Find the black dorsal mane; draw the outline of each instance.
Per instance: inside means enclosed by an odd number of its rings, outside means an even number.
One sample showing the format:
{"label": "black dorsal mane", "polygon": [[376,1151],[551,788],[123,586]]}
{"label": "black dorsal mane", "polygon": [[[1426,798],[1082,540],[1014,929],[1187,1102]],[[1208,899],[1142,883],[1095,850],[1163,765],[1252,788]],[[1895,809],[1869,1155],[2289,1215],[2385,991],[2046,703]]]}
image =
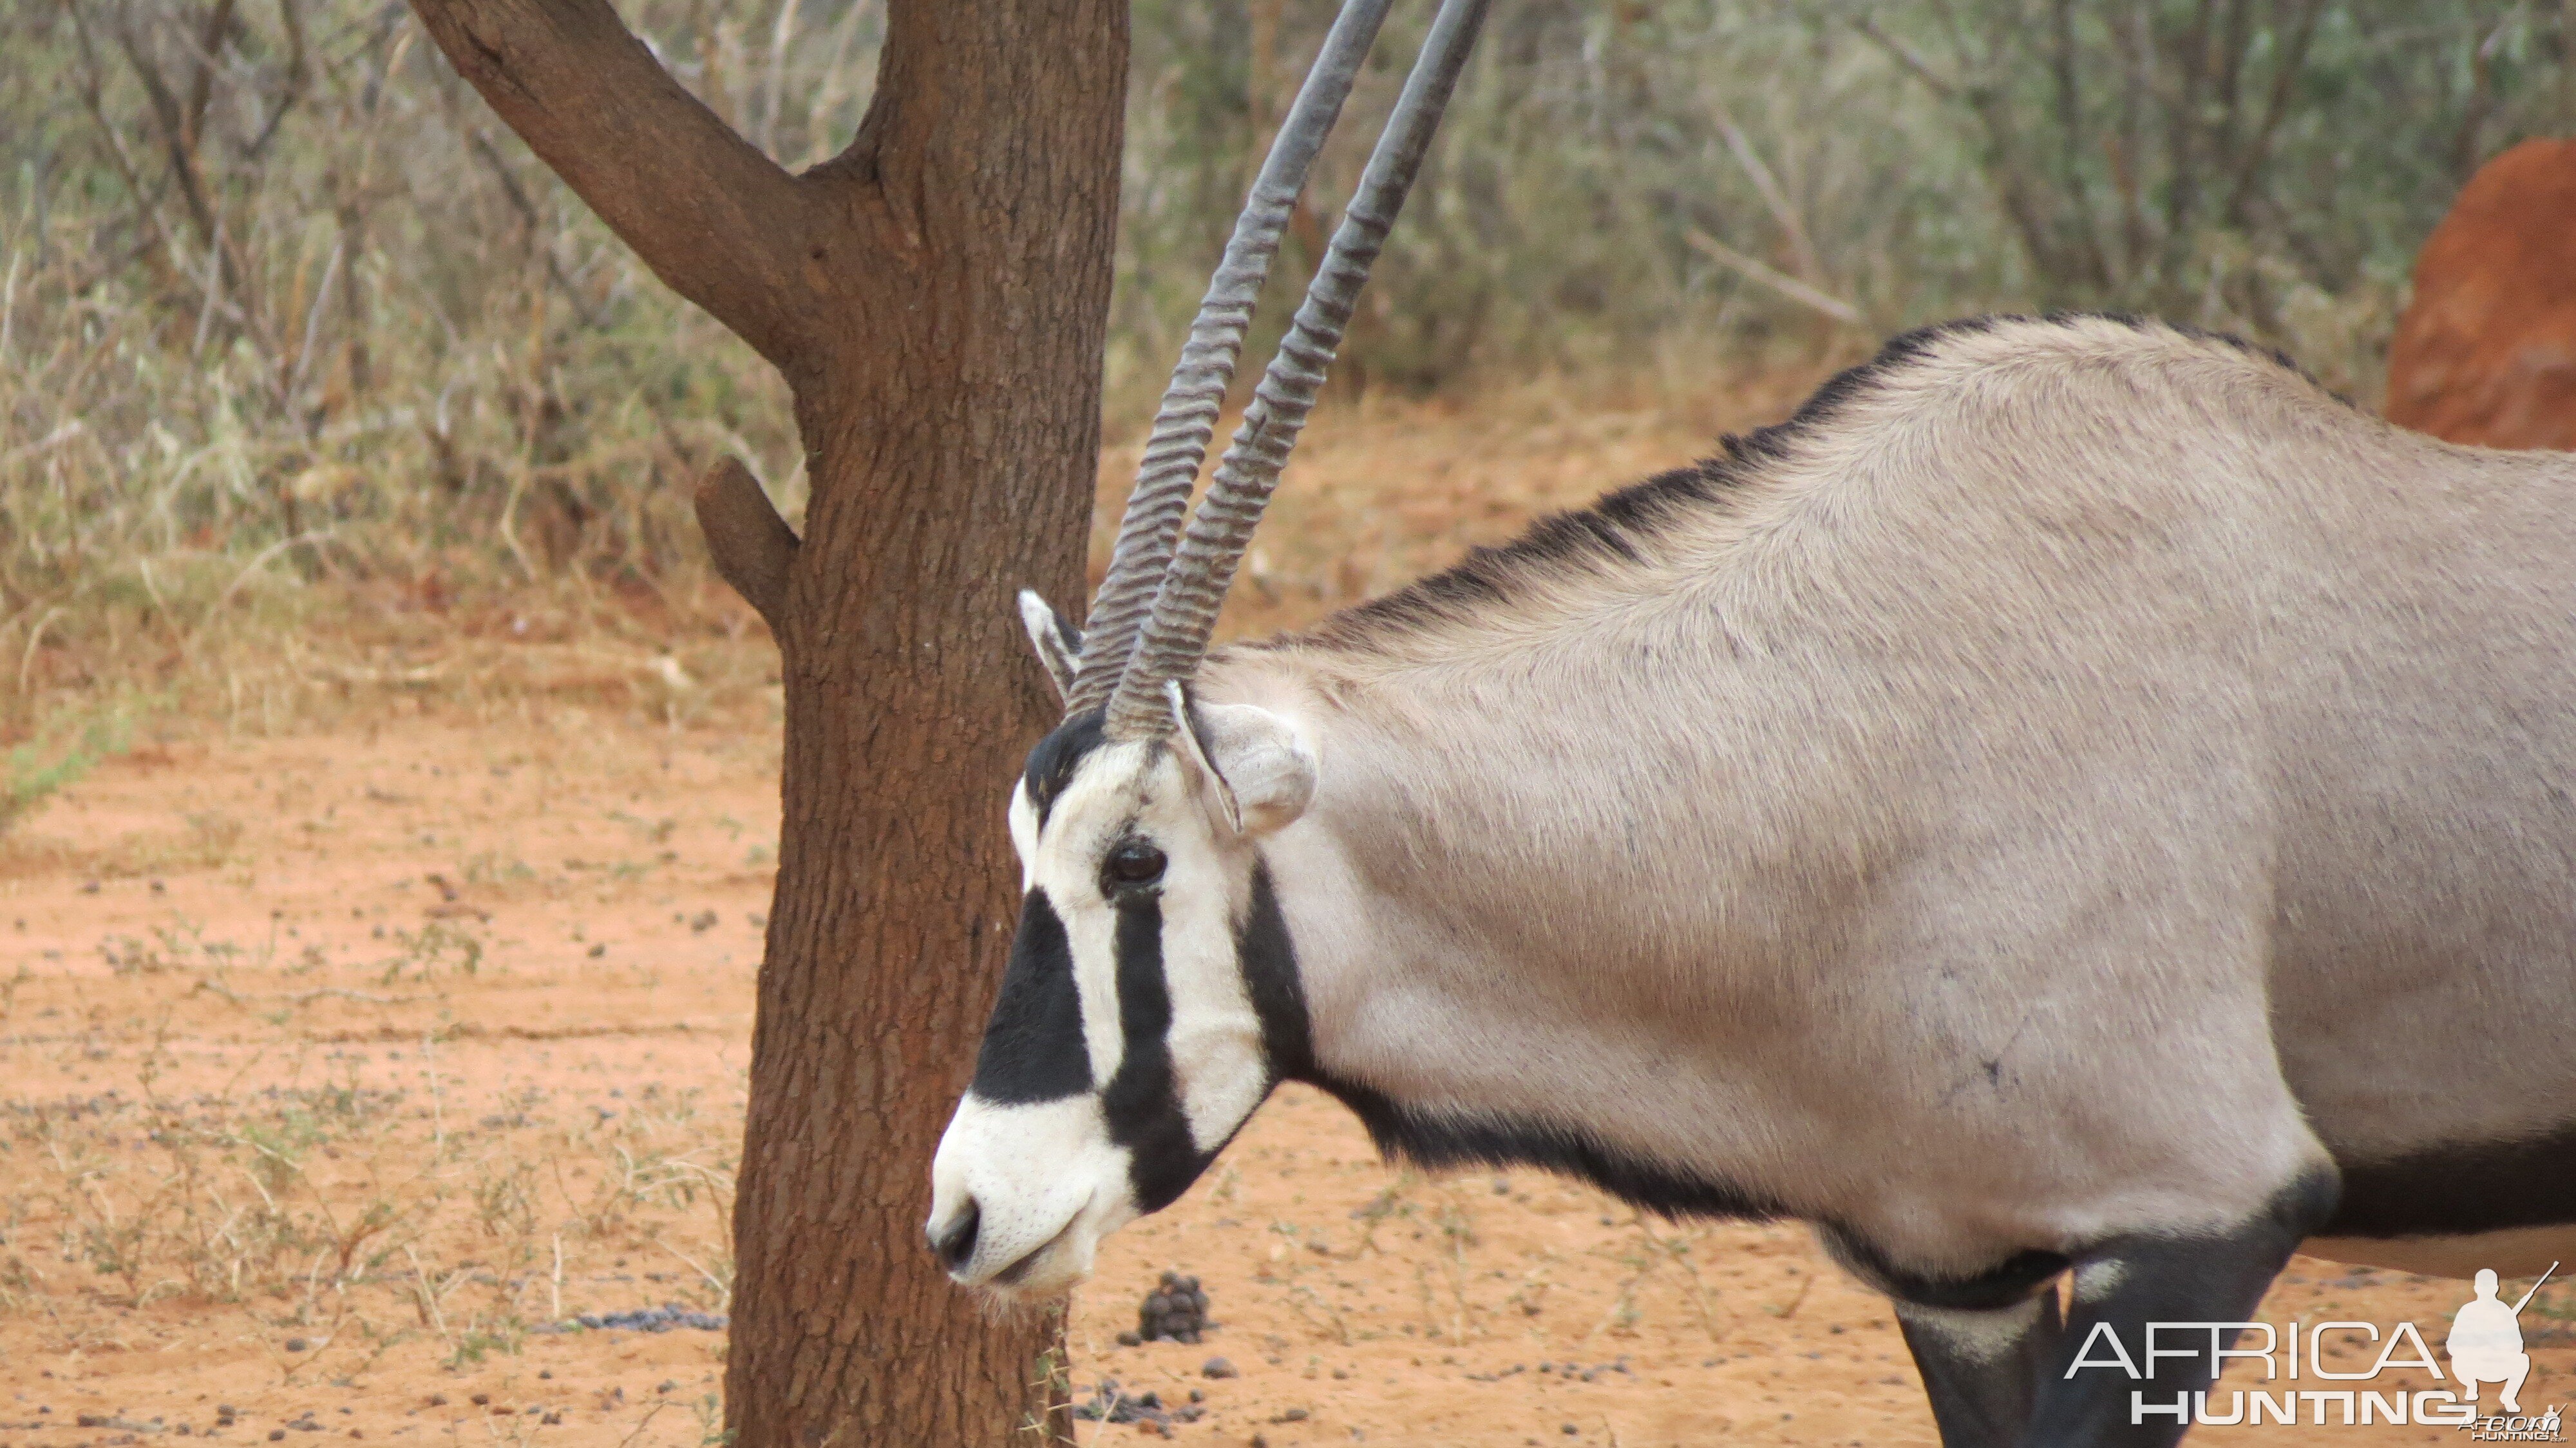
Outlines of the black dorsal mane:
{"label": "black dorsal mane", "polygon": [[1429,628],[1466,621],[1487,608],[1507,603],[1538,582],[1611,564],[1641,562],[1648,544],[1660,531],[1688,517],[1734,506],[1748,487],[1814,434],[1829,426],[1851,401],[1946,341],[2014,325],[2070,326],[2085,322],[2107,322],[2227,345],[2325,388],[2283,353],[2229,335],[2125,314],[2048,313],[2040,316],[1992,315],[1921,327],[1893,337],[1872,358],[1828,378],[1786,421],[1721,438],[1716,454],[1606,494],[1590,507],[1542,517],[1511,543],[1473,549],[1461,562],[1382,597],[1342,610],[1301,635],[1286,636],[1278,642],[1364,648]]}

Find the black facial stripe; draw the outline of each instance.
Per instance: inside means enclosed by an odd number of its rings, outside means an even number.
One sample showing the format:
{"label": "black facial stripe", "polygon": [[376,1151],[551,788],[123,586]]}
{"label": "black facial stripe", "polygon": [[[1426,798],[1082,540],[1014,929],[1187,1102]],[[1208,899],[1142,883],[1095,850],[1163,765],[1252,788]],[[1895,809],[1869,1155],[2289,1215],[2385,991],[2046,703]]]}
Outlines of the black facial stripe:
{"label": "black facial stripe", "polygon": [[1236,929],[1236,947],[1251,1003],[1261,1026],[1265,1056],[1273,1079],[1305,1079],[1314,1073],[1310,1019],[1296,955],[1265,862],[1256,862],[1252,875],[1250,908]]}
{"label": "black facial stripe", "polygon": [[1082,760],[1103,742],[1105,710],[1093,709],[1067,719],[1038,743],[1029,756],[1024,772],[1024,785],[1041,829],[1058,797],[1069,784]]}
{"label": "black facial stripe", "polygon": [[1022,1104],[1060,1099],[1089,1091],[1093,1082],[1067,935],[1042,886],[1028,892],[1000,992],[981,1044],[971,1090],[976,1096],[995,1103]]}
{"label": "black facial stripe", "polygon": [[1144,894],[1118,902],[1115,941],[1117,992],[1124,1047],[1120,1065],[1101,1095],[1111,1141],[1130,1150],[1130,1179],[1140,1211],[1154,1212],[1176,1200],[1212,1159],[1198,1153],[1182,1110],[1167,1037],[1172,1023],[1172,1007],[1164,974],[1161,909],[1158,895]]}
{"label": "black facial stripe", "polygon": [[2452,1143],[2398,1158],[2375,1161],[2339,1161],[2343,1174],[2341,1199],[2323,1234],[2377,1238],[2462,1234],[2576,1222],[2576,1121],[2518,1140]]}

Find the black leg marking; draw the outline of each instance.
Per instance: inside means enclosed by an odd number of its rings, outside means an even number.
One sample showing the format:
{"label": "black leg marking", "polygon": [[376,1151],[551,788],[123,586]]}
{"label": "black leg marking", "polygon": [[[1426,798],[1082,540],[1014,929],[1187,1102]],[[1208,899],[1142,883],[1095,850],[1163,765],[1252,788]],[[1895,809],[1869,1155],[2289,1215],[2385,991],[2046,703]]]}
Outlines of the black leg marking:
{"label": "black leg marking", "polygon": [[2028,1430],[2038,1378],[2061,1355],[2063,1328],[2057,1289],[2052,1285],[2014,1306],[1995,1310],[1964,1311],[1899,1302],[1896,1313],[1902,1334],[1921,1374],[1944,1448],[2017,1448]]}
{"label": "black leg marking", "polygon": [[[2106,1243],[2079,1259],[2074,1297],[2057,1353],[2038,1383],[2026,1442],[2030,1448],[2169,1448],[2183,1437],[2191,1395],[2208,1389],[2215,1378],[2208,1331],[2166,1333],[2158,1345],[2166,1353],[2197,1345],[2191,1356],[2149,1358],[2148,1324],[2246,1321],[2292,1250],[2333,1210],[2337,1187],[2333,1173],[2321,1169],[2286,1189],[2263,1215],[2222,1236],[2133,1238]],[[2221,1344],[2233,1346],[2234,1333],[2224,1333]]]}

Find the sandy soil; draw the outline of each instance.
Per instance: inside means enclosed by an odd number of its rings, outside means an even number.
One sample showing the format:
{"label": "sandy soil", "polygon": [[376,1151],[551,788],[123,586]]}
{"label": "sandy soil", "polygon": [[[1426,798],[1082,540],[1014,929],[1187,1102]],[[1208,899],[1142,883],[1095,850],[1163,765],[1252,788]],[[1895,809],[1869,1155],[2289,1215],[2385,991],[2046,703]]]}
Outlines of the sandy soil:
{"label": "sandy soil", "polygon": [[[237,1444],[336,1438],[694,1448],[720,1441],[721,1331],[549,1330],[583,1314],[722,1311],[755,970],[777,839],[775,707],[596,709],[500,692],[477,713],[429,685],[438,718],[389,689],[300,738],[226,740],[210,725],[104,766],[0,843],[0,1448],[101,1448],[190,1436]],[[1325,1098],[1286,1090],[1181,1204],[1114,1239],[1070,1318],[1078,1397],[1109,1380],[1204,1410],[1179,1439],[1229,1445],[1932,1444],[1918,1385],[1884,1306],[1832,1269],[1797,1228],[1666,1224],[1535,1173],[1428,1178],[1380,1165],[1352,1120]],[[1294,623],[1515,529],[1529,514],[1680,459],[1719,429],[1779,412],[1804,390],[1796,380],[1718,407],[1571,408],[1544,392],[1485,416],[1423,406],[1325,420],[1248,571],[1237,624]],[[2262,1310],[2268,1320],[2414,1320],[2434,1342],[2466,1293],[2456,1285],[2300,1261]],[[1162,1270],[1199,1275],[1219,1326],[1205,1345],[1115,1345]],[[2576,1292],[2553,1289],[2525,1319],[2539,1363],[2525,1401],[2576,1400]],[[2199,1442],[2377,1444],[2459,1442],[2448,1429],[2303,1425],[2204,1429]],[[1081,1424],[1086,1444],[1138,1441],[1144,1427]]]}

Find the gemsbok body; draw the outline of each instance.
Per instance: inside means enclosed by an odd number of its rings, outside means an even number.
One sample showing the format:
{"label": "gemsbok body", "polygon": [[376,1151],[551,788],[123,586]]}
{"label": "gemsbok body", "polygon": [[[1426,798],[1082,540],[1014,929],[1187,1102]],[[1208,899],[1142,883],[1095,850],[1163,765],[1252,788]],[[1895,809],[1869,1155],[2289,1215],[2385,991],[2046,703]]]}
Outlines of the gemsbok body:
{"label": "gemsbok body", "polygon": [[928,1239],[961,1284],[1038,1297],[1078,1282],[1105,1233],[1180,1196],[1279,1080],[1310,1081],[1349,1104],[1385,1151],[1429,1165],[1533,1163],[1663,1212],[1805,1219],[1837,1260],[1891,1297],[1947,1444],[2171,1444],[2184,1428],[2131,1407],[2210,1385],[2210,1354],[2147,1361],[2148,1380],[2067,1370],[2104,1323],[2136,1352],[2144,1323],[2241,1323],[2294,1249],[2424,1272],[2528,1274],[2576,1253],[2576,458],[2469,450],[2396,431],[2257,350],[2147,321],[1998,319],[1913,333],[1828,385],[1791,420],[1302,634],[1207,653],[1208,629],[1351,303],[1482,6],[1449,0],[1313,292],[1184,537],[1180,516],[1241,331],[1225,304],[1303,170],[1298,125],[1331,122],[1335,55],[1365,47],[1383,0],[1352,0],[1263,178],[1194,344],[1168,405],[1086,633],[1024,599],[1033,637],[1069,702],[1009,799],[1026,892],[1014,953],[970,1089],[936,1155]]}

